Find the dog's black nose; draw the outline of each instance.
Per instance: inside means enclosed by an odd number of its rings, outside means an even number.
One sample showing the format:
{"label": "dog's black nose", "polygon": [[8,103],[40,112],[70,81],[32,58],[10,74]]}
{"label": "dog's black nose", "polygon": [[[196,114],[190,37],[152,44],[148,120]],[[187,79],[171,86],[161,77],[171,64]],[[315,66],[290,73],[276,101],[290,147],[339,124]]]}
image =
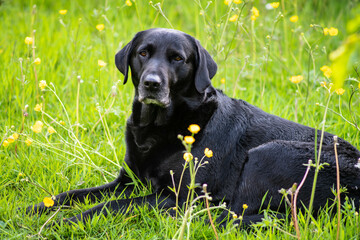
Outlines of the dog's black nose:
{"label": "dog's black nose", "polygon": [[144,85],[147,90],[158,90],[160,86],[161,82],[161,80],[159,76],[158,75],[150,74],[144,79]]}

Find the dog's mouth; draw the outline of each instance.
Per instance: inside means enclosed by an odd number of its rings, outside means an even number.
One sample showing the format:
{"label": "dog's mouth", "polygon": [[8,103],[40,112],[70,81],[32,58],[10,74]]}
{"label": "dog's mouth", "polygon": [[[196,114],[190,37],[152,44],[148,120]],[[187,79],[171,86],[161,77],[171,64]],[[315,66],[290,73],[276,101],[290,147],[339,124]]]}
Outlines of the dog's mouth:
{"label": "dog's mouth", "polygon": [[158,107],[164,108],[168,107],[170,105],[170,101],[167,99],[165,99],[159,100],[151,96],[146,96],[148,97],[139,97],[139,101],[145,104],[149,105],[153,104],[152,105],[160,106]]}

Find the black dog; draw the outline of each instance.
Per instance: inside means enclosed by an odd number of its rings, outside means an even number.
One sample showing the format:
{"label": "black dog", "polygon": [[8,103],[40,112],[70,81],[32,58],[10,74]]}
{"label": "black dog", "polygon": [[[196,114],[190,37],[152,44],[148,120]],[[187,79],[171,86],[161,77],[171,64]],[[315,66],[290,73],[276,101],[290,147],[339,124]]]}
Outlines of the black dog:
{"label": "black dog", "polygon": [[[269,114],[243,101],[230,98],[212,86],[210,79],[216,74],[217,66],[209,54],[196,39],[180,31],[164,29],[151,29],[138,33],[115,57],[116,66],[124,76],[124,83],[127,82],[130,67],[135,93],[131,115],[127,122],[125,163],[141,182],[150,182],[154,190],[152,195],[130,199],[120,199],[98,205],[74,217],[64,220],[72,222],[84,221],[96,214],[123,213],[134,205],[147,204],[167,209],[175,206],[175,195],[167,188],[173,186],[170,171],[174,171],[174,179],[178,184],[184,163],[184,148],[177,135],[190,135],[188,128],[190,124],[198,124],[202,130],[195,136],[192,153],[195,157],[203,157],[205,148],[211,148],[215,156],[207,159],[208,163],[197,172],[196,183],[202,184],[206,183],[214,205],[224,200],[231,210],[241,215],[245,202],[248,206],[244,218],[245,223],[260,221],[262,216],[259,212],[264,194],[266,197],[263,206],[283,212],[284,204],[280,204],[282,197],[278,190],[282,188],[290,188],[294,182],[300,183],[307,168],[303,165],[310,159],[315,159],[315,147],[320,145],[320,131]],[[115,181],[99,187],[70,191],[56,195],[55,206],[69,205],[73,202],[83,202],[86,198],[95,201],[112,194],[129,196],[133,189],[132,180],[122,167],[119,177]],[[354,200],[356,207],[359,206],[360,188],[360,152],[346,141],[339,139],[338,152],[340,167],[341,185],[347,188],[347,195]],[[324,133],[321,155],[321,160],[328,163],[319,174],[314,207],[315,211],[326,204],[327,199],[335,198],[330,189],[336,185],[336,167],[332,133]],[[308,204],[313,180],[313,167],[299,194],[299,203]],[[179,198],[179,205],[185,203],[190,179],[187,172],[184,176]],[[27,208],[27,212],[43,213],[47,208],[41,203]]]}

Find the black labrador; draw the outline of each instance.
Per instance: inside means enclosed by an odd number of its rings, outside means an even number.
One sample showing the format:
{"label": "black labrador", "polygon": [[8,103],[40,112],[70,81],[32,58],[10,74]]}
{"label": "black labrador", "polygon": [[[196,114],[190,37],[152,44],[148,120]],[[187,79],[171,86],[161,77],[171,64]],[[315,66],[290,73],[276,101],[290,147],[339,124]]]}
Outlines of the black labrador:
{"label": "black labrador", "polygon": [[[200,168],[196,176],[196,184],[207,184],[214,205],[224,200],[231,210],[240,215],[243,211],[243,204],[247,204],[243,223],[261,221],[262,216],[259,212],[262,206],[281,212],[286,210],[279,189],[291,187],[294,182],[299,183],[303,178],[308,160],[315,159],[315,146],[319,146],[321,132],[267,113],[244,101],[228,97],[211,85],[211,81],[217,70],[217,65],[207,51],[191,36],[179,31],[159,28],[140,32],[122,49],[115,56],[116,66],[124,76],[124,85],[127,81],[130,67],[135,91],[131,115],[127,121],[126,132],[126,148],[125,164],[140,181],[151,183],[154,193],[146,196],[128,199],[124,198],[103,203],[64,221],[74,223],[87,220],[95,214],[110,214],[124,213],[135,205],[146,204],[164,209],[169,209],[175,206],[175,194],[168,188],[173,186],[170,170],[174,173],[174,181],[178,184],[184,164],[184,147],[177,136],[190,134],[188,128],[190,124],[200,125],[200,132],[196,134],[192,150],[193,156],[201,158],[206,147],[212,149],[213,157],[207,159],[208,164]],[[105,196],[129,196],[133,190],[132,177],[122,168],[119,175],[114,181],[99,187],[68,191],[56,196],[54,207],[64,205],[70,205],[74,202],[82,202],[86,199],[97,202]],[[360,152],[346,140],[338,139],[338,154],[340,165],[341,185],[347,188],[346,193],[359,208],[360,186]],[[331,190],[336,184],[336,166],[333,142],[334,135],[325,132],[322,143],[321,160],[328,163],[319,173],[314,204],[315,212],[325,205],[328,199],[333,199],[334,195]],[[298,206],[309,203],[313,180],[314,170],[313,167],[300,192]],[[187,171],[183,177],[179,198],[180,207],[186,200],[190,177]],[[27,212],[43,213],[48,208],[42,203],[27,208]],[[197,193],[201,194],[200,187]]]}

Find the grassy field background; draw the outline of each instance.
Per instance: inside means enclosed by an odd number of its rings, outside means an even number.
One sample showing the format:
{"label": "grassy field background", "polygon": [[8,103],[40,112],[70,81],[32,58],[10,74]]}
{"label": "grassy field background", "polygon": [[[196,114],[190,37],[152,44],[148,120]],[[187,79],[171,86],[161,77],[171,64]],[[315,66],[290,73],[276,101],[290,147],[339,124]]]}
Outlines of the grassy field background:
{"label": "grassy field background", "polygon": [[[226,4],[222,1],[179,0],[141,1],[110,0],[100,1],[8,1],[0,1],[0,74],[2,86],[0,90],[0,239],[48,238],[53,239],[71,238],[80,239],[172,239],[181,224],[181,219],[175,219],[156,210],[138,209],[130,215],[98,217],[84,227],[74,227],[62,226],[58,229],[42,228],[51,215],[37,216],[27,216],[17,209],[42,201],[45,197],[72,189],[89,187],[103,184],[110,181],[117,175],[125,153],[124,134],[126,119],[130,115],[133,88],[131,84],[122,85],[123,77],[114,66],[114,56],[138,31],[155,27],[175,28],[195,36],[211,54],[218,64],[218,72],[212,81],[213,85],[232,97],[243,99],[269,112],[293,121],[321,129],[324,124],[326,131],[336,134],[360,148],[360,132],[357,126],[360,122],[359,76],[355,71],[360,65],[356,53],[352,58],[342,96],[329,89],[331,80],[319,68],[332,65],[329,55],[339,47],[351,33],[347,29],[349,22],[360,18],[359,0],[337,1],[326,0],[308,1],[304,0],[280,1],[278,8],[272,8],[269,1],[248,1]],[[295,234],[294,226],[288,221],[269,220],[247,231],[231,226],[217,229],[220,239],[293,239]],[[336,239],[336,216],[330,216],[325,210],[317,220],[313,219],[308,227],[305,223],[306,213],[299,215],[301,238]],[[340,234],[341,239],[360,239],[358,210],[349,203],[344,206]],[[205,215],[189,224],[188,239],[215,239],[213,229],[202,221]],[[92,207],[87,204],[60,211],[54,219],[72,216]],[[40,133],[33,132],[35,121],[42,121],[45,125]],[[324,34],[324,29],[332,27],[338,29],[338,34]],[[303,80],[296,84],[290,81],[291,76],[302,76]],[[43,79],[48,86],[42,92],[38,85]],[[149,193],[148,189],[139,189],[137,196]],[[25,37],[33,37],[33,44],[25,44]],[[324,120],[327,99],[330,95],[329,109]],[[37,104],[42,104],[42,111],[34,111]],[[55,129],[55,133],[49,134],[49,125]],[[99,66],[99,60],[105,62],[107,66]]]}

